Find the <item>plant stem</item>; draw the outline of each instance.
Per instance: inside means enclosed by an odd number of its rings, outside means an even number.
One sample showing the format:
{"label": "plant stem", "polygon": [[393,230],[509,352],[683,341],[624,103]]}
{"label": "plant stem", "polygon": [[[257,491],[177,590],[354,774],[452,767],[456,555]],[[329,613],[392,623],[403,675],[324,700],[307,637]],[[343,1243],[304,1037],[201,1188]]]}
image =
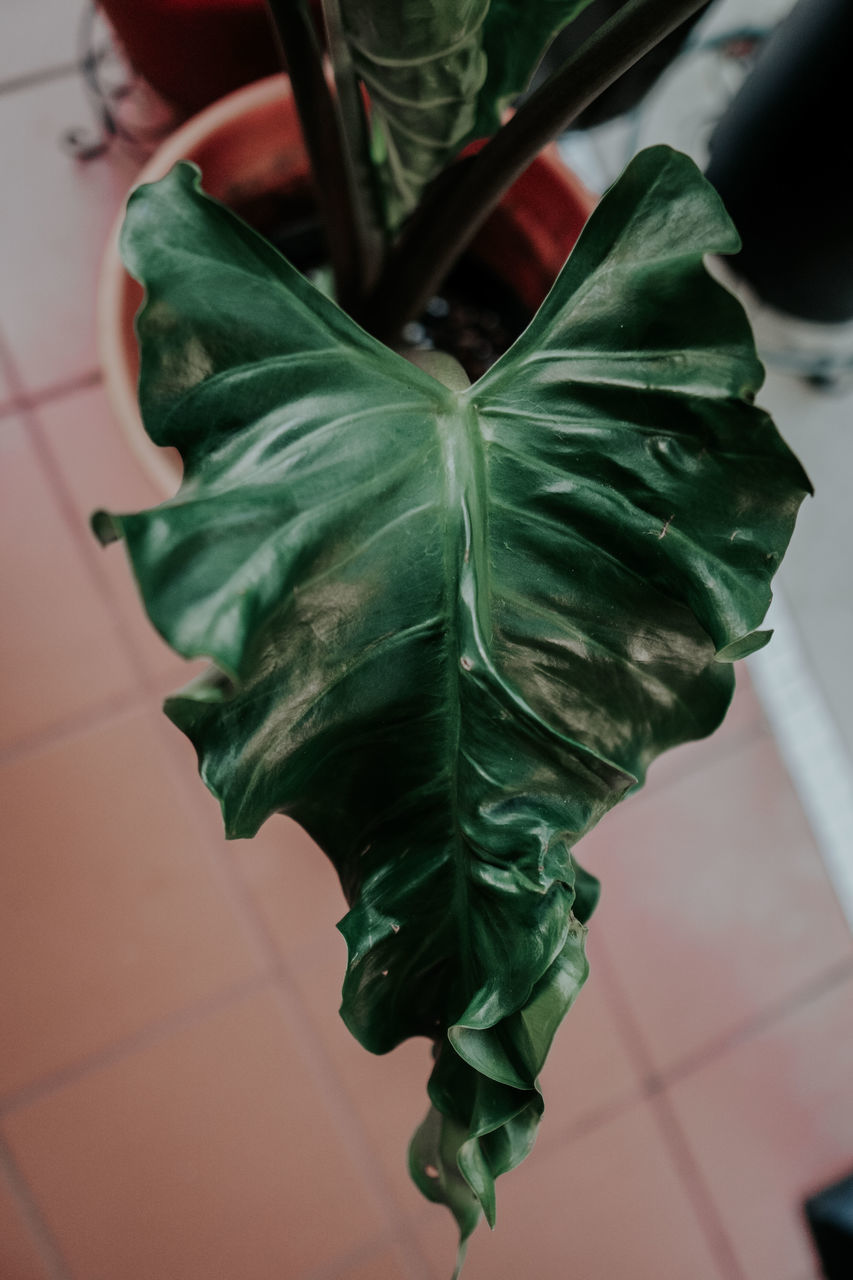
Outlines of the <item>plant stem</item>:
{"label": "plant stem", "polygon": [[541,149],[569,124],[604,90],[666,36],[701,7],[706,0],[627,0],[517,111],[480,152],[457,167],[457,180],[430,187],[389,256],[376,288],[368,301],[366,319],[372,331],[388,342],[394,340],[405,322],[419,313],[513,181],[523,172]]}
{"label": "plant stem", "polygon": [[349,160],[347,142],[336,100],[325,75],[322,51],[311,13],[309,0],[266,0],[286,65],[310,164],[320,215],[324,225],[339,304],[355,317],[361,312],[364,294],[362,275],[364,265],[352,165]]}
{"label": "plant stem", "polygon": [[360,83],[356,74],[344,32],[339,0],[321,0],[330,59],[334,74],[341,125],[345,143],[345,157],[350,167],[349,182],[352,193],[359,253],[360,285],[365,294],[375,286],[380,269],[385,246],[385,234],[378,215],[378,198],[375,175],[370,156],[369,129]]}

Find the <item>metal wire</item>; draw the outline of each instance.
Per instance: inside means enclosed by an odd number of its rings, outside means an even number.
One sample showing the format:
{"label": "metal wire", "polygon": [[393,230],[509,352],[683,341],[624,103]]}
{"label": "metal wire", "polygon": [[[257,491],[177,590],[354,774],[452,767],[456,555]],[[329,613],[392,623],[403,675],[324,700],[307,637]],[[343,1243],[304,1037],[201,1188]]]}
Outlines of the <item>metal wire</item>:
{"label": "metal wire", "polygon": [[[83,9],[78,29],[76,62],[95,120],[95,127],[78,126],[68,129],[60,138],[63,149],[80,161],[89,161],[104,155],[116,140],[142,155],[146,155],[173,129],[175,121],[173,115],[154,124],[139,123],[131,126],[127,121],[123,107],[143,93],[152,93],[120,53],[116,39],[103,18],[96,0],[90,0]],[[108,81],[111,70],[115,82]]]}

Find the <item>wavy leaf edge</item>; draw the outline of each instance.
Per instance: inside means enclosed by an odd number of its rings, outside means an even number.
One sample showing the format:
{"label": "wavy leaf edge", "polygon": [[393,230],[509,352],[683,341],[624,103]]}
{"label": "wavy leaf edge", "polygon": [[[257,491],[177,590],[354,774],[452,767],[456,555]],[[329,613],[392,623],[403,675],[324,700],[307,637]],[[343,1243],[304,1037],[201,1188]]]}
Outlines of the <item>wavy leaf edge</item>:
{"label": "wavy leaf edge", "polygon": [[[441,1053],[453,1052],[461,1063],[494,1086],[475,1085],[485,1096],[476,1100],[467,1128],[445,1110],[447,1098],[441,1076],[434,1072],[430,1090],[434,1108],[413,1139],[410,1157],[413,1176],[425,1195],[447,1202],[459,1221],[462,1249],[482,1209],[491,1225],[494,1221],[494,1178],[527,1154],[543,1104],[537,1076],[559,1022],[581,988],[588,971],[584,947],[586,926],[574,917],[575,877],[559,882],[570,897],[564,932],[547,950],[547,962],[531,977],[521,1003],[478,1015],[474,996],[462,1016],[447,1026]],[[365,334],[328,299],[314,289],[273,250],[255,244],[260,264],[273,267],[278,279],[311,315],[353,344],[358,355],[391,377],[397,377],[444,411],[459,415],[478,405],[537,346],[542,332],[565,304],[566,281],[571,273],[584,272],[589,238],[585,232],[539,312],[511,349],[472,388],[452,390]],[[490,1049],[480,1052],[481,1037],[515,1018],[523,1020],[541,983],[550,995],[547,980],[560,987],[561,1013],[544,1027],[538,1026],[538,1048],[526,1074],[489,1070]],[[238,698],[244,677],[243,665],[232,654],[185,642],[157,626],[169,643],[186,658],[211,657],[222,674],[201,676],[166,702],[166,713],[186,732],[187,703],[209,707]],[[717,662],[730,663],[766,643],[771,633],[756,630],[769,602],[769,586],[764,607],[756,603],[754,625],[711,636]],[[684,158],[655,147],[632,163],[621,183],[642,183],[653,170],[664,186],[684,180]],[[229,839],[247,835],[242,816],[232,815],[227,796],[199,747],[201,777],[219,801]],[[624,778],[623,792],[632,789],[642,778],[590,744],[563,735],[563,744]],[[93,518],[94,531],[103,543],[128,534],[136,518],[97,513]],[[755,395],[764,377],[750,337],[740,336],[751,371],[738,395],[746,401]],[[124,238],[125,261],[147,291],[138,322],[142,328],[153,307],[144,272],[128,237]],[[173,181],[192,188],[193,197],[221,209],[202,191],[200,175],[195,166],[181,165]],[[205,382],[204,376],[178,394],[160,427],[175,421]],[[739,247],[720,204],[719,235],[711,250],[732,253]],[[518,1132],[517,1144],[509,1154],[495,1138],[514,1124]],[[503,1103],[498,1122],[490,1127],[489,1114],[499,1096]],[[514,1109],[499,1091],[514,1088],[519,1095]],[[339,925],[353,956],[352,939],[346,935],[352,909]],[[607,195],[594,217],[600,225],[608,215]],[[358,1022],[353,1025],[342,1008],[344,1019],[363,1044]],[[688,253],[700,266],[704,250]],[[741,306],[732,298],[728,308],[734,316]],[[541,715],[524,704],[531,716],[543,724]],[[163,431],[156,428],[151,437],[162,443]],[[569,865],[582,875],[573,857],[569,852]],[[459,1176],[471,1194],[467,1196],[458,1183]],[[192,465],[184,482],[193,483]],[[811,489],[803,474],[803,494]]]}

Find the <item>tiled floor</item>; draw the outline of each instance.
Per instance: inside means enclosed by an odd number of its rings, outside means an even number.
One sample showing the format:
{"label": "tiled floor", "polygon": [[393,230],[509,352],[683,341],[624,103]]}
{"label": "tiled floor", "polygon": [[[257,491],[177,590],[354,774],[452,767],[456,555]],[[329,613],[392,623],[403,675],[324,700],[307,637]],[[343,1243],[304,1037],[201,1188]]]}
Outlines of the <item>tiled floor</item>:
{"label": "tiled floor", "polygon": [[[454,1244],[448,1215],[419,1198],[405,1173],[405,1142],[426,1108],[427,1045],[413,1041],[383,1060],[366,1056],[336,1018],[344,945],[333,927],[343,904],[331,869],[295,826],[277,819],[254,842],[225,845],[215,805],[197,781],[192,753],[156,710],[160,695],[184,674],[143,621],[119,550],[99,551],[85,527],[92,506],[144,506],[153,494],[115,432],[97,377],[91,325],[97,256],[134,166],[118,153],[80,168],[58,149],[60,132],[88,118],[77,81],[61,72],[36,83],[25,78],[69,59],[67,4],[7,5],[1,46],[0,141],[8,177],[0,209],[0,426],[3,597],[0,741],[3,849],[0,868],[0,1279],[37,1280],[449,1280]],[[721,733],[659,762],[646,791],[606,819],[579,853],[605,886],[590,938],[592,977],[558,1038],[542,1081],[549,1107],[535,1154],[500,1184],[498,1230],[474,1238],[466,1271],[471,1280],[812,1280],[818,1273],[800,1217],[801,1197],[853,1168],[853,944],[757,700],[743,672],[734,708]]]}

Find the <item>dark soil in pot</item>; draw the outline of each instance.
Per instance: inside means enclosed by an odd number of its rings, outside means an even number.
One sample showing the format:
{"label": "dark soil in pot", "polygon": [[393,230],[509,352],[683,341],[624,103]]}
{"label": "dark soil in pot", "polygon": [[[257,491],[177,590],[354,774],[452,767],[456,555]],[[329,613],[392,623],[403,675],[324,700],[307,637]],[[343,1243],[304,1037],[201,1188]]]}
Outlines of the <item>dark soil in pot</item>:
{"label": "dark soil in pot", "polygon": [[[403,340],[410,347],[443,351],[455,356],[473,383],[508,349],[531,320],[532,315],[508,284],[486,265],[470,254],[456,266],[445,282],[440,294],[432,299],[422,315],[403,330]],[[275,195],[266,195],[251,202],[237,205],[234,209],[247,223],[260,232],[307,277],[324,268],[326,259],[322,229],[314,214],[311,199],[291,195],[285,200]]]}

